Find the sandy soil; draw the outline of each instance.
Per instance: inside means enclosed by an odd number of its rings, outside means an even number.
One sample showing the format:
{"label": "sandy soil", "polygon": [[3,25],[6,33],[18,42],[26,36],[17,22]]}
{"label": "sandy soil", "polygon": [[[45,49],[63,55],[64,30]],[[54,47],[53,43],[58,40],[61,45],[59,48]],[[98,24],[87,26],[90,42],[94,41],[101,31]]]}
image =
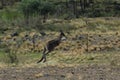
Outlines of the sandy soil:
{"label": "sandy soil", "polygon": [[0,80],[120,80],[120,67],[113,67],[102,65],[103,66],[93,65],[89,65],[87,66],[70,67],[63,67],[51,66],[39,68],[36,67],[32,68],[11,68],[1,69],[0,72]]}

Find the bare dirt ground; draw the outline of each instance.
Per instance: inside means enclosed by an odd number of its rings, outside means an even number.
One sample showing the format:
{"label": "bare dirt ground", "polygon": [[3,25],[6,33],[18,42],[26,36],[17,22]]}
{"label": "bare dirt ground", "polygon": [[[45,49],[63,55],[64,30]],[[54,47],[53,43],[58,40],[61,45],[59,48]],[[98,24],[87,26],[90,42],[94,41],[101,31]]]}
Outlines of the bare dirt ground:
{"label": "bare dirt ground", "polygon": [[63,67],[51,66],[39,68],[36,67],[32,68],[11,68],[1,69],[0,72],[0,80],[120,80],[120,67],[116,67],[101,65],[103,66],[93,65],[89,65],[87,66],[67,67]]}

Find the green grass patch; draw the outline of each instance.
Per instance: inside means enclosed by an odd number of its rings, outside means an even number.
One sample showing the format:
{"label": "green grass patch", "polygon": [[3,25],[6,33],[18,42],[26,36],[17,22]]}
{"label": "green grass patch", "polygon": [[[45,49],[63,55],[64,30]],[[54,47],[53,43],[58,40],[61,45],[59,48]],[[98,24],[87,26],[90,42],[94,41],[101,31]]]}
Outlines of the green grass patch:
{"label": "green grass patch", "polygon": [[[20,55],[20,53],[16,53],[17,58],[16,60],[18,60],[13,63],[9,62],[12,60],[10,59],[12,55],[13,59],[15,55],[14,56],[15,53],[12,53],[8,54],[10,53],[0,52],[0,63],[3,63],[10,66],[14,65],[15,66],[23,65],[27,64],[36,63],[38,59],[39,60],[41,58],[41,54],[39,53],[29,53],[25,54],[21,53]],[[17,62],[17,63],[16,64],[16,62]]]}
{"label": "green grass patch", "polygon": [[7,21],[12,20],[13,20],[19,17],[19,19],[21,15],[22,17],[22,15],[19,11],[15,10],[3,9],[5,10],[0,11],[0,16],[1,20],[9,20]]}
{"label": "green grass patch", "polygon": [[[30,66],[32,67],[34,65],[38,66],[49,65],[58,65],[62,66],[62,64],[71,65],[88,65],[92,64],[103,65],[118,66],[120,66],[120,53],[116,51],[111,51],[113,52],[98,52],[92,53],[76,54],[62,53],[62,54],[58,52],[52,53],[54,54],[50,53],[51,54],[47,55],[47,62],[45,63],[40,63],[40,65],[36,63],[41,57],[43,55],[40,53],[33,53],[21,54],[17,54],[18,60],[19,61],[17,65],[14,65],[14,66],[23,66],[21,67],[28,66],[28,64],[30,68]],[[8,57],[6,57],[5,53],[0,52],[0,61],[1,61],[0,63],[4,63],[7,65],[9,64],[9,65],[13,66],[13,65],[14,64],[5,63],[6,59],[7,60],[9,60]]]}
{"label": "green grass patch", "polygon": [[120,67],[120,61],[119,63],[120,59],[120,53],[116,51],[108,52],[110,51],[106,52],[102,52],[88,53],[75,55],[73,56],[74,55],[69,55],[61,56],[59,59],[60,62],[68,64],[99,64],[97,65],[103,64],[107,64],[112,66],[119,65]]}

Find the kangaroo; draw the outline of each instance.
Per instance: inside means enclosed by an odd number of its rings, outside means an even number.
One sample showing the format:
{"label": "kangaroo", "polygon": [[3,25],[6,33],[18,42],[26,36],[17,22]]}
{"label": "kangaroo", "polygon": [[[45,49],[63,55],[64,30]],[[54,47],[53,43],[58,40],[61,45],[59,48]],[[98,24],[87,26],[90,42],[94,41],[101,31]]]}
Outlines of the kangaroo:
{"label": "kangaroo", "polygon": [[44,50],[42,56],[42,58],[36,63],[43,62],[41,61],[46,62],[46,55],[52,51],[53,51],[55,47],[59,45],[63,39],[63,38],[66,39],[66,37],[64,33],[62,32],[64,31],[60,31],[60,34],[58,38],[48,41],[45,47],[44,46]]}

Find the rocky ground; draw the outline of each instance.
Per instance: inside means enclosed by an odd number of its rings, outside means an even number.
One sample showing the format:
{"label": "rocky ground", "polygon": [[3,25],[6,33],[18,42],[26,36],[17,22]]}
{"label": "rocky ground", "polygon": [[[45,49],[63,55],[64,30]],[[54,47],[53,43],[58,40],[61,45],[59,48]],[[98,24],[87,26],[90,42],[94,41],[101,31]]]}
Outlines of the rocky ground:
{"label": "rocky ground", "polygon": [[61,67],[53,66],[38,68],[11,68],[1,69],[0,72],[0,80],[119,80],[120,78],[120,68],[118,67],[114,67],[102,65],[103,66],[93,65],[88,65],[88,66],[68,67]]}

